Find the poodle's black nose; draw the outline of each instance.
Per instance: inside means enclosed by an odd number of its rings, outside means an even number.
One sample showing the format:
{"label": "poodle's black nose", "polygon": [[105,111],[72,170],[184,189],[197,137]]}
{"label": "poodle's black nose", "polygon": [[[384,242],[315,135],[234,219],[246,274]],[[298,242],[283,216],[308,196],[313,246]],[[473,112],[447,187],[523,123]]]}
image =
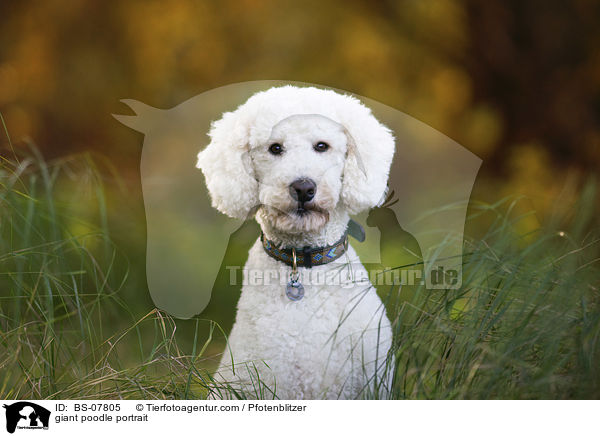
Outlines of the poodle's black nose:
{"label": "poodle's black nose", "polygon": [[296,179],[289,187],[290,194],[295,200],[301,203],[308,202],[314,198],[316,191],[316,185],[314,181],[310,179],[306,178]]}

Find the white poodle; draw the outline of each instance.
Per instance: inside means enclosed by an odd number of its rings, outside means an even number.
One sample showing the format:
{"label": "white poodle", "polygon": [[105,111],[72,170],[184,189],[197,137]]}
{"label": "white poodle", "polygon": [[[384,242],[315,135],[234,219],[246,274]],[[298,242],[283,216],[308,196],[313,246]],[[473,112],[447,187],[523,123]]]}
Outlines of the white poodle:
{"label": "white poodle", "polygon": [[[250,397],[272,397],[282,399],[355,399],[375,394],[381,398],[388,392],[393,369],[386,359],[392,340],[392,330],[383,305],[347,237],[350,216],[377,206],[385,197],[388,175],[394,151],[394,139],[389,129],[376,120],[371,111],[355,98],[328,90],[283,86],[255,94],[248,101],[213,124],[210,132],[211,142],[198,156],[198,167],[203,171],[214,208],[231,217],[244,218],[253,215],[263,231],[251,249],[243,270],[244,280],[235,323],[215,378]],[[232,397],[231,391],[213,393],[214,398]]]}

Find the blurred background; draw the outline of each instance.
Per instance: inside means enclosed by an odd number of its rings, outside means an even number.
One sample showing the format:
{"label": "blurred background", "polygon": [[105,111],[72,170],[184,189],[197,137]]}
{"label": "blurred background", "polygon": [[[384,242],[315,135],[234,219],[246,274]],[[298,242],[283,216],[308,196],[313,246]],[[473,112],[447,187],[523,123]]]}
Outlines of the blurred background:
{"label": "blurred background", "polygon": [[[54,192],[60,206],[76,219],[68,220],[69,231],[75,235],[87,234],[94,223],[104,226],[129,263],[123,298],[133,304],[132,311],[140,316],[154,307],[144,286],[145,222],[139,170],[143,136],[117,122],[111,115],[132,113],[119,101],[128,97],[158,108],[171,108],[202,92],[231,83],[267,79],[293,80],[329,86],[368,97],[404,112],[447,135],[484,160],[472,197],[490,204],[509,195],[525,195],[524,208],[535,212],[520,223],[523,232],[532,231],[559,209],[568,210],[584,183],[600,170],[600,2],[593,0],[554,1],[474,0],[323,1],[228,0],[217,2],[184,0],[107,2],[96,0],[0,1],[0,111],[8,134],[0,134],[0,155],[9,156],[35,146],[48,162],[64,162],[77,156],[89,156],[98,172],[84,178],[76,165],[68,166]],[[213,315],[228,328],[235,303],[235,295],[218,303],[229,308],[223,315]],[[97,175],[101,181],[103,202],[98,201]]]}
{"label": "blurred background", "polygon": [[172,107],[201,92],[235,82],[266,79],[296,80],[335,87],[372,98],[405,112],[449,136],[485,160],[484,173],[549,189],[568,169],[597,170],[600,165],[600,28],[600,4],[594,0],[558,1],[478,1],[459,0],[405,1],[297,2],[258,0],[210,2],[188,1],[129,1],[116,4],[87,0],[34,2],[26,1],[0,3],[0,108],[14,140],[28,136],[50,157],[90,149],[110,157],[121,172],[135,180],[141,143],[138,137],[114,121],[109,114],[124,111],[119,99],[132,98],[160,108]]}

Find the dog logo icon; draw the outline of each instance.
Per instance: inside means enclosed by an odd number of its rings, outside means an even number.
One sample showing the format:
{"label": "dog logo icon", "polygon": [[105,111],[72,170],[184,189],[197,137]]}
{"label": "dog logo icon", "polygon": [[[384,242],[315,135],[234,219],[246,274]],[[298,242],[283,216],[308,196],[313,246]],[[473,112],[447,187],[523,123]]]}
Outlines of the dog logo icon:
{"label": "dog logo icon", "polygon": [[22,401],[8,405],[4,405],[6,416],[6,429],[10,434],[14,433],[16,429],[48,429],[50,416],[51,412],[43,407],[31,402]]}

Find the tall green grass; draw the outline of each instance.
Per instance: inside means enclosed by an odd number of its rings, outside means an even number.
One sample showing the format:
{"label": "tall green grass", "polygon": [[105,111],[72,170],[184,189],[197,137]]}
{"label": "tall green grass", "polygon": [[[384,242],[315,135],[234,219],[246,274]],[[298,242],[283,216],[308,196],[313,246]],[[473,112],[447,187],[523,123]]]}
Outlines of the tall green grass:
{"label": "tall green grass", "polygon": [[[147,298],[146,292],[132,277],[124,251],[112,244],[102,173],[88,154],[46,162],[31,144],[26,152],[5,152],[0,165],[0,398],[61,399],[141,398],[158,399],[204,398],[215,382],[209,374],[214,368],[214,342],[224,336],[217,325],[200,317],[180,322],[153,308],[141,315],[134,306],[136,298]],[[395,337],[391,356],[395,362],[392,398],[600,398],[600,250],[596,185],[591,181],[583,190],[570,216],[559,216],[534,234],[518,234],[519,220],[509,199],[493,205],[473,203],[466,228],[486,228],[479,237],[465,237],[463,285],[460,290],[418,290],[403,298],[402,289],[394,288],[388,312],[393,321]],[[257,390],[258,397],[275,398],[277,393],[263,388]],[[231,387],[219,386],[232,397],[244,398]],[[365,397],[377,397],[376,393],[365,391]]]}
{"label": "tall green grass", "polygon": [[418,291],[412,300],[402,302],[395,316],[395,341],[394,352],[397,368],[394,384],[394,398],[476,399],[537,399],[600,398],[600,234],[597,215],[597,195],[594,182],[590,182],[575,205],[572,218],[555,217],[550,226],[527,235],[516,233],[517,223],[524,217],[511,214],[514,204],[508,199],[494,205],[474,204],[467,224],[485,217],[493,220],[486,233],[476,240],[466,237],[463,282],[461,290]]}
{"label": "tall green grass", "polygon": [[197,336],[199,331],[213,330],[214,326],[201,329],[201,320],[195,320],[189,331],[196,335],[191,352],[183,353],[174,337],[178,326],[173,319],[156,309],[140,317],[131,301],[143,300],[147,293],[145,289],[132,290],[125,300],[122,296],[127,285],[131,286],[127,257],[112,244],[108,227],[107,209],[102,174],[88,154],[46,162],[32,144],[21,155],[5,153],[0,164],[0,398],[192,398],[203,395],[201,371],[196,368],[197,357],[204,351]]}

